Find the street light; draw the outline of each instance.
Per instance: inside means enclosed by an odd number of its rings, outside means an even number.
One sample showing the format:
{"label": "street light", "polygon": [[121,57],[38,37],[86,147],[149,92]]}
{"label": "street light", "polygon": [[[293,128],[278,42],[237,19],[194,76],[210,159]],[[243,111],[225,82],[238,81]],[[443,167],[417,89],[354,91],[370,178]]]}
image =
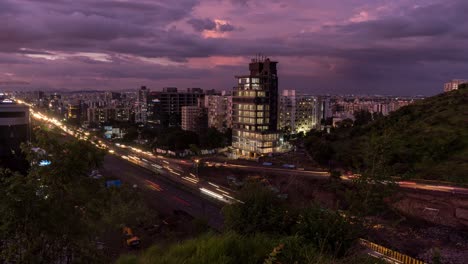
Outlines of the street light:
{"label": "street light", "polygon": [[200,161],[199,159],[195,159],[194,161],[195,161],[196,174],[197,180],[199,178],[199,174],[198,169]]}

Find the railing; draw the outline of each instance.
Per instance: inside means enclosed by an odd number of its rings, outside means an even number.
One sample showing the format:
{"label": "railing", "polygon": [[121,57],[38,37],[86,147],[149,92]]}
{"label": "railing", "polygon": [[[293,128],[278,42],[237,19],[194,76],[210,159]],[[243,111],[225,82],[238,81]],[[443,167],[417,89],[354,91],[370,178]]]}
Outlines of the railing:
{"label": "railing", "polygon": [[425,264],[425,262],[411,257],[407,255],[398,252],[382,246],[366,240],[364,239],[360,239],[360,243],[364,246],[387,257],[397,261],[401,263],[408,264]]}

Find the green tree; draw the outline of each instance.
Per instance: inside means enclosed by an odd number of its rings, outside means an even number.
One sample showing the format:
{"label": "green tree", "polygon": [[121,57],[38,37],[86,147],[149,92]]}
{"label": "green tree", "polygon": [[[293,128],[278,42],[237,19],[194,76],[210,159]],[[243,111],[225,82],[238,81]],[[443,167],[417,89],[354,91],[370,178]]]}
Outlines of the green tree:
{"label": "green tree", "polygon": [[349,128],[353,126],[353,120],[348,118],[343,120],[337,124],[338,128]]}
{"label": "green tree", "polygon": [[354,180],[354,185],[355,189],[348,190],[347,196],[352,209],[355,213],[363,215],[369,214],[382,213],[389,209],[386,203],[386,199],[392,196],[396,186],[392,177],[394,172],[389,164],[390,153],[392,146],[390,141],[391,137],[390,133],[385,129],[382,135],[378,136],[373,133],[364,145],[363,152],[364,163],[360,177]]}
{"label": "green tree", "polygon": [[467,89],[468,87],[468,83],[463,83],[459,85],[458,84],[458,89]]}
{"label": "green tree", "polygon": [[199,139],[200,145],[204,148],[212,149],[216,148],[223,147],[225,146],[228,140],[225,134],[212,127],[207,129],[206,133],[201,134],[199,135]]}
{"label": "green tree", "polygon": [[[0,251],[0,261],[8,263],[96,263],[107,262],[105,254],[97,249],[97,238],[105,228],[117,226],[128,221],[136,205],[135,194],[127,194],[132,191],[124,188],[119,190],[105,189],[103,180],[93,179],[88,176],[89,172],[100,165],[103,159],[104,153],[91,145],[82,141],[58,141],[56,135],[42,130],[36,130],[34,146],[46,151],[34,149],[29,146],[23,146],[28,161],[32,164],[28,174],[24,175],[5,170],[0,171],[0,206],[0,240],[2,244]],[[46,158],[52,162],[49,166],[40,167],[38,161]]]}
{"label": "green tree", "polygon": [[355,219],[353,221],[344,215],[338,212],[322,208],[316,205],[314,205],[300,212],[296,228],[296,234],[304,238],[311,243],[322,252],[327,252],[337,256],[344,256],[360,235],[361,230],[360,226]]}
{"label": "green tree", "polygon": [[354,123],[355,126],[360,126],[365,125],[371,122],[372,120],[372,115],[369,111],[363,110],[361,110],[354,113],[355,120]]}
{"label": "green tree", "polygon": [[123,138],[124,141],[129,142],[133,141],[133,140],[137,139],[138,135],[138,129],[135,127],[130,127],[126,129],[125,134]]}
{"label": "green tree", "polygon": [[328,167],[330,161],[334,156],[334,151],[330,141],[320,132],[308,135],[304,143],[307,150],[314,160],[320,164]]}
{"label": "green tree", "polygon": [[225,220],[225,226],[228,230],[232,230],[242,234],[250,234],[258,232],[279,233],[288,233],[293,219],[290,212],[286,208],[283,202],[269,189],[265,187],[260,183],[256,182],[250,182],[245,185],[240,192],[238,198],[243,202],[225,206],[222,210]]}

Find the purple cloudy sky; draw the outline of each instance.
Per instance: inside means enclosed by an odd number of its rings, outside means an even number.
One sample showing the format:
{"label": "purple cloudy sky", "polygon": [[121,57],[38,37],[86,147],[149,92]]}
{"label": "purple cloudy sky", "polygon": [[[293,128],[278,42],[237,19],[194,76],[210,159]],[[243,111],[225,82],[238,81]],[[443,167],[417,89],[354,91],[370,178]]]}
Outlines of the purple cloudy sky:
{"label": "purple cloudy sky", "polygon": [[246,73],[248,60],[257,53],[262,53],[279,62],[280,89],[295,89],[312,94],[337,93],[416,95],[420,94],[429,95],[441,92],[443,83],[451,78],[468,78],[468,1],[464,0],[274,0],[267,1],[253,0],[144,0],[0,0],[0,89],[16,83],[27,82],[29,88],[78,89],[128,89],[146,85],[151,89],[158,90],[165,86],[214,88],[220,90],[231,89],[235,84],[234,75]]}

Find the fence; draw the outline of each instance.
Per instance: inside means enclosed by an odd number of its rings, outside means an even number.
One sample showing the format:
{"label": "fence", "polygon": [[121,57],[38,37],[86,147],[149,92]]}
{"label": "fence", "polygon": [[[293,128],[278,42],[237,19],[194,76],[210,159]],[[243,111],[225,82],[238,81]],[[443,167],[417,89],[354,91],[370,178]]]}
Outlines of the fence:
{"label": "fence", "polygon": [[366,247],[379,253],[385,256],[405,264],[425,264],[425,262],[411,257],[407,255],[402,254],[398,252],[382,246],[366,240],[362,239],[360,239],[360,243]]}

